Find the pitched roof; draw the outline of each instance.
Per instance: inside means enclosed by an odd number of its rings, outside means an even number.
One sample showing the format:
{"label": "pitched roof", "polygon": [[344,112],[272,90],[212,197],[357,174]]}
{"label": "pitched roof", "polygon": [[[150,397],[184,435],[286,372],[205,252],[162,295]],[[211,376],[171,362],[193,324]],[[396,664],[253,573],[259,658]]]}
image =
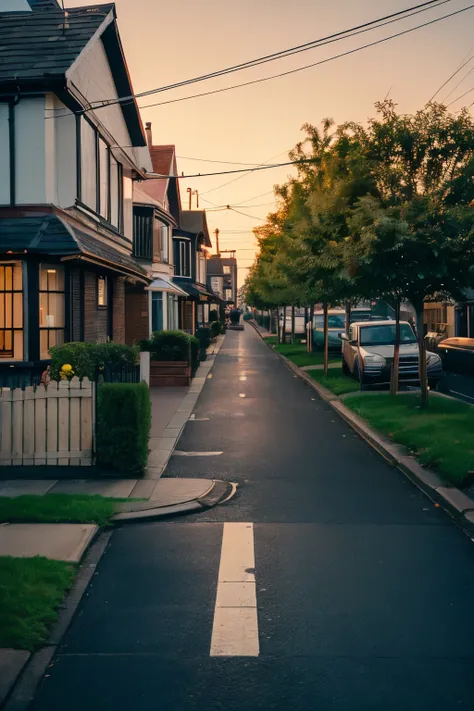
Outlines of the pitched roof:
{"label": "pitched roof", "polygon": [[[175,152],[175,145],[162,145],[164,146],[152,145],[149,149],[154,173],[168,176],[177,174],[177,168]],[[169,185],[169,180],[163,179],[150,179],[142,184],[142,190],[163,205],[166,197]]]}
{"label": "pitched roof", "polygon": [[205,238],[204,243],[207,247],[212,247],[207,222],[206,214],[204,210],[183,210],[181,214],[181,226],[183,230],[196,234],[203,233]]}
{"label": "pitched roof", "polygon": [[23,252],[54,255],[82,255],[86,259],[101,263],[122,273],[129,274],[147,281],[147,274],[143,267],[130,256],[103,242],[75,226],[62,220],[58,216],[51,214],[41,214],[17,218],[0,218],[0,253],[14,252]]}
{"label": "pitched roof", "polygon": [[63,75],[75,60],[99,28],[109,13],[114,10],[114,3],[68,9],[67,15],[60,9],[41,7],[28,12],[0,12],[0,81],[20,79],[40,79],[48,75]]}

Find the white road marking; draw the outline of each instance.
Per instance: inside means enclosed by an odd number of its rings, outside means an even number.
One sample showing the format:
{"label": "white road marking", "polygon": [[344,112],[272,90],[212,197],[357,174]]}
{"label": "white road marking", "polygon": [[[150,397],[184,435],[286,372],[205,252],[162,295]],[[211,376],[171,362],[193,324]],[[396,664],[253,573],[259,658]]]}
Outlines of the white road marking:
{"label": "white road marking", "polygon": [[239,396],[241,398],[245,398],[246,396],[246,394],[242,393],[240,393]]}
{"label": "white road marking", "polygon": [[245,376],[240,376],[239,379],[241,381],[245,381],[247,380],[247,376],[243,375]]}
{"label": "white road marking", "polygon": [[210,651],[210,656],[249,656],[254,657],[259,655],[259,645],[255,571],[254,536],[253,523],[225,523],[224,525],[215,610]]}
{"label": "white road marking", "polygon": [[222,455],[224,453],[221,451],[210,451],[206,452],[196,451],[180,451],[176,450],[172,453],[177,456],[184,456],[188,457],[201,456],[207,456],[205,457]]}
{"label": "white road marking", "polygon": [[211,372],[209,375],[208,373],[207,379],[212,379],[213,375]]}

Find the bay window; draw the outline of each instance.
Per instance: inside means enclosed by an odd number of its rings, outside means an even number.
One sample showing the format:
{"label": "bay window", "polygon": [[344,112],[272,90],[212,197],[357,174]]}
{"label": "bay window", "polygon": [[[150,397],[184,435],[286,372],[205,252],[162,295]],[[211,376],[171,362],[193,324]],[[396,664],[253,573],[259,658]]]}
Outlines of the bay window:
{"label": "bay window", "polygon": [[40,264],[39,285],[39,316],[40,338],[40,359],[46,359],[50,357],[49,351],[52,346],[64,344],[65,314],[65,278],[64,267],[57,265]]}
{"label": "bay window", "polygon": [[160,224],[160,261],[168,264],[169,258],[169,238],[170,230],[167,225]]}
{"label": "bay window", "polygon": [[168,294],[168,323],[167,328],[170,330],[174,330],[178,329],[178,297],[174,294]]}
{"label": "bay window", "polygon": [[109,220],[109,150],[107,144],[99,137],[98,142],[99,172],[99,202],[98,211],[102,217]]}
{"label": "bay window", "polygon": [[81,201],[88,207],[96,212],[97,206],[97,135],[95,129],[86,119],[82,118],[81,123],[80,141],[81,149],[81,174],[80,197]]}
{"label": "bay window", "polygon": [[23,359],[23,291],[22,268],[21,262],[0,263],[0,359],[12,359],[19,360]]}
{"label": "bay window", "polygon": [[184,277],[191,277],[191,245],[190,241],[179,240],[178,245],[178,259],[176,275]]}
{"label": "bay window", "polygon": [[[152,294],[151,315],[152,325],[152,332],[160,331],[163,330],[163,292],[154,291]],[[169,323],[167,328],[170,328]]]}

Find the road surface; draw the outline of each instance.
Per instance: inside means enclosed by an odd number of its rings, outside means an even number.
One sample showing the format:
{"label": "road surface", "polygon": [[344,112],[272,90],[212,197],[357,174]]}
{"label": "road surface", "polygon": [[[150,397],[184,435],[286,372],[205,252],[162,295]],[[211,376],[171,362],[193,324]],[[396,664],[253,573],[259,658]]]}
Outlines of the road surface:
{"label": "road surface", "polygon": [[474,548],[472,542],[436,507],[349,429],[313,391],[282,364],[249,325],[244,332],[228,333],[209,380],[197,404],[194,421],[188,422],[177,449],[197,456],[173,456],[166,473],[171,476],[209,476],[239,482],[239,491],[232,500],[204,514],[153,524],[124,527],[114,533],[88,593],[33,704],[33,711],[244,711],[253,709],[308,711],[471,711],[474,703]]}

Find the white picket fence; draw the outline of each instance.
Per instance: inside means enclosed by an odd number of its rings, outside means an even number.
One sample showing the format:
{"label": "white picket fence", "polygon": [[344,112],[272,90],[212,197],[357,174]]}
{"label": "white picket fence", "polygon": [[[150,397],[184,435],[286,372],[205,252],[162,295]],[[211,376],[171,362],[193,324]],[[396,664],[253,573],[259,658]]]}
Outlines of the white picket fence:
{"label": "white picket fence", "polygon": [[47,385],[32,386],[24,389],[16,389],[0,388],[0,466],[13,465],[29,465],[88,466],[92,465],[95,419],[95,385],[86,378],[81,381],[76,377],[69,381],[51,382]]}

